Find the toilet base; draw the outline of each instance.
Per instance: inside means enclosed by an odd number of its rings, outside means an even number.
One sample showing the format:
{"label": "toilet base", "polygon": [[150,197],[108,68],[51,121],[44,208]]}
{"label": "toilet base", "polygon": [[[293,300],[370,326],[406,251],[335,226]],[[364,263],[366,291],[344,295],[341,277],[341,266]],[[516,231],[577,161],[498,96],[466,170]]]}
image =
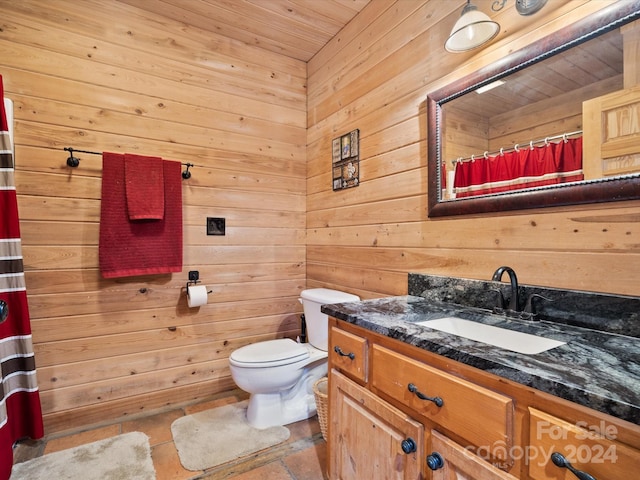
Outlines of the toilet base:
{"label": "toilet base", "polygon": [[273,393],[255,393],[250,396],[246,414],[248,423],[255,428],[263,429],[275,426],[282,426],[309,418],[315,415],[317,411],[313,389],[313,384],[320,378],[327,375],[327,363],[325,359],[320,365],[306,369],[298,382],[291,389]]}

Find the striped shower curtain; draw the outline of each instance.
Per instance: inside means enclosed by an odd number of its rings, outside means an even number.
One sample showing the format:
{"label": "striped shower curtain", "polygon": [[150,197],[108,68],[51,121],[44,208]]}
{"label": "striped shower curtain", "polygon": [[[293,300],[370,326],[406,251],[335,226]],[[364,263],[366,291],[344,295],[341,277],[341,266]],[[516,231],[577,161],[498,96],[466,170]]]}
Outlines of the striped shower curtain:
{"label": "striped shower curtain", "polygon": [[22,258],[16,193],[14,179],[13,153],[9,135],[5,109],[2,76],[0,76],[0,480],[6,480],[10,477],[13,461],[13,444],[23,437],[39,438],[43,436],[43,426],[40,401],[37,383]]}

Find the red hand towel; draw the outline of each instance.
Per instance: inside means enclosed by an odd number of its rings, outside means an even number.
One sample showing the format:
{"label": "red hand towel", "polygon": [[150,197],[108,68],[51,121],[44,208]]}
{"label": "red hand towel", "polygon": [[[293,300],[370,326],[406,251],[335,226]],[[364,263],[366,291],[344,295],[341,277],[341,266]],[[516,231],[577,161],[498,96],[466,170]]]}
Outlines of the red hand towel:
{"label": "red hand towel", "polygon": [[182,204],[181,163],[173,161],[163,161],[165,208],[163,220],[142,222],[129,220],[125,196],[124,173],[124,155],[105,152],[103,156],[102,189],[99,247],[99,262],[103,278],[111,278],[177,272],[182,272],[183,241],[182,236]]}
{"label": "red hand towel", "polygon": [[165,198],[163,172],[163,160],[159,157],[150,157],[125,153],[124,157],[125,165],[125,177],[127,208],[129,220],[160,220],[164,218],[165,204]]}

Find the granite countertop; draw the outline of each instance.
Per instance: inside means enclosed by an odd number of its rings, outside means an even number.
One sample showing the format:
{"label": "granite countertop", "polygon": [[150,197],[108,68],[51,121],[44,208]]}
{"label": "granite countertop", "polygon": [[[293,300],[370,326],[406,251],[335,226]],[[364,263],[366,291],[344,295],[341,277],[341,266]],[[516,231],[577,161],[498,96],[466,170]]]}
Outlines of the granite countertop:
{"label": "granite countertop", "polygon": [[[417,296],[409,295],[322,306],[322,311],[326,314],[383,335],[483,370],[496,375],[636,424],[640,424],[640,338],[548,321],[537,321],[513,319],[493,314],[488,310],[449,303],[440,303]],[[521,354],[432,329],[415,323],[440,318],[454,316],[566,342],[562,345],[538,354]]]}

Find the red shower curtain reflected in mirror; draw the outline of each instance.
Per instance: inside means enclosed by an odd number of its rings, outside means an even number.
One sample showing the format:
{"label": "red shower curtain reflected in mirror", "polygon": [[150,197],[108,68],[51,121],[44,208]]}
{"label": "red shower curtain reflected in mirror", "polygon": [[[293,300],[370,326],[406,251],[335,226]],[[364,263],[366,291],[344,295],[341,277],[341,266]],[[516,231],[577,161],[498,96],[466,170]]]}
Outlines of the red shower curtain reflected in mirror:
{"label": "red shower curtain reflected in mirror", "polygon": [[549,143],[545,145],[521,148],[492,156],[485,157],[481,156],[473,160],[456,163],[454,189],[456,198],[460,198],[519,190],[529,188],[583,180],[582,163],[582,137],[562,140],[556,143]]}

